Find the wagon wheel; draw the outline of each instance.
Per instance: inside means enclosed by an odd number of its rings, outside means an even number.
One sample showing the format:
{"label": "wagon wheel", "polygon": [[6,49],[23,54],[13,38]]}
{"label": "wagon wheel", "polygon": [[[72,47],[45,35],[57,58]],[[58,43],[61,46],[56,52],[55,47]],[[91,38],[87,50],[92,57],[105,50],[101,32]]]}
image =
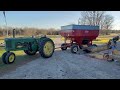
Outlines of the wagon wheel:
{"label": "wagon wheel", "polygon": [[42,57],[47,58],[51,57],[53,55],[54,51],[55,48],[54,43],[51,39],[47,38],[46,38],[42,40],[41,40],[39,44],[39,52]]}
{"label": "wagon wheel", "polygon": [[78,49],[78,45],[75,45],[71,46],[71,52],[73,53],[77,53],[79,48]]}
{"label": "wagon wheel", "polygon": [[61,46],[61,50],[67,50],[67,46],[66,45],[68,44],[63,43]]}

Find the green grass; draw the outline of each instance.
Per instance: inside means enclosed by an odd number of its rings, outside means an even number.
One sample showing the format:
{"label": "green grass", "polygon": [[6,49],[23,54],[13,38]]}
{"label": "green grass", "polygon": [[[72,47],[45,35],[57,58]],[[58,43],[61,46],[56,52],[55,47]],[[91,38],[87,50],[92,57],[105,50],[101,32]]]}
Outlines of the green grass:
{"label": "green grass", "polygon": [[[104,44],[108,43],[109,40],[118,35],[119,34],[112,34],[110,35],[101,35],[95,40],[93,40],[93,43],[96,44]],[[119,39],[119,41],[120,41],[120,40]]]}
{"label": "green grass", "polygon": [[96,44],[103,44],[108,43],[109,39],[112,39],[110,38],[109,38],[105,37],[107,38],[103,37],[99,37],[95,40],[93,40],[93,43]]}
{"label": "green grass", "polygon": [[5,42],[4,41],[2,38],[0,41],[0,44]]}

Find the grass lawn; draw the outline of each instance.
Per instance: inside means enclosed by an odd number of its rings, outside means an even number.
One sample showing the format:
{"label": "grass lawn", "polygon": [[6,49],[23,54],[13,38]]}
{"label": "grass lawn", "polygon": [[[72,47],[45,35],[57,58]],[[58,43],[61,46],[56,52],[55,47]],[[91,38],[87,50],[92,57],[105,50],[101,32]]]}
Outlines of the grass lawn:
{"label": "grass lawn", "polygon": [[109,39],[110,39],[112,38],[102,37],[104,38],[99,37],[95,40],[93,40],[93,43],[96,44],[103,44],[108,43]]}
{"label": "grass lawn", "polygon": [[5,42],[4,41],[3,39],[0,39],[0,44]]}
{"label": "grass lawn", "polygon": [[[108,43],[109,40],[118,35],[119,34],[113,34],[109,35],[100,35],[97,39],[92,42],[95,44],[103,44]],[[120,40],[119,39],[119,41],[120,41]]]}

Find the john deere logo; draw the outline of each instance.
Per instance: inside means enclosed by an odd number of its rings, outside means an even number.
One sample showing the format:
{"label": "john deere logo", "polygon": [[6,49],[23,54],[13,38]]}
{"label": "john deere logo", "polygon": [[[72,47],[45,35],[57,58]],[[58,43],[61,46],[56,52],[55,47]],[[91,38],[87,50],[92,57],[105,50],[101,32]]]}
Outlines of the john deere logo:
{"label": "john deere logo", "polygon": [[86,30],[85,33],[86,33],[90,32]]}

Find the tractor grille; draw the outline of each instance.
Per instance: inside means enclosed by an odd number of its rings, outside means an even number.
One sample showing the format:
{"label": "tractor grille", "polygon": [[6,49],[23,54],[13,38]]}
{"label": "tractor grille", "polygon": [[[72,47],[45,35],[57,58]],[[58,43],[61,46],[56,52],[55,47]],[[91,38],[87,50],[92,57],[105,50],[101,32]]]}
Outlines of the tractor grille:
{"label": "tractor grille", "polygon": [[9,41],[6,41],[6,48],[12,48],[12,44],[11,40],[7,40]]}

